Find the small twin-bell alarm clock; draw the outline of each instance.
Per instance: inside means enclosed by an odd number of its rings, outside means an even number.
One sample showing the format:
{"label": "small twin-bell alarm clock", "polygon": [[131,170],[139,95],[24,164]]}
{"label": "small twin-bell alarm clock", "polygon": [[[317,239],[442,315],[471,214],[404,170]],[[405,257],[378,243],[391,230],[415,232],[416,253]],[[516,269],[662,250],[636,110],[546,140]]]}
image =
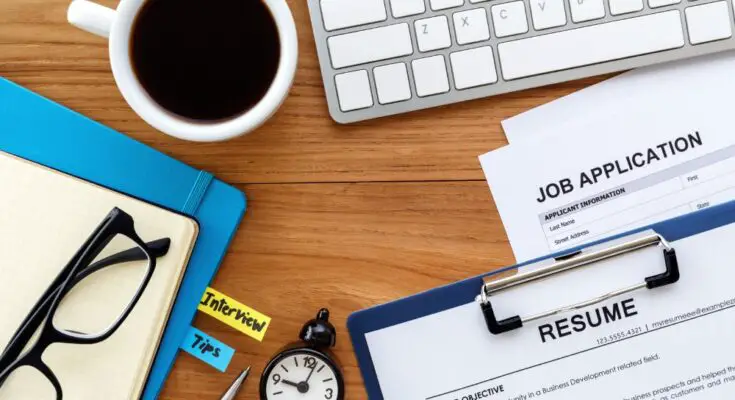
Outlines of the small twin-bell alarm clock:
{"label": "small twin-bell alarm clock", "polygon": [[336,331],[333,325],[328,321],[330,312],[326,309],[318,311],[316,318],[306,323],[302,329],[299,336],[301,340],[288,346],[274,357],[266,367],[261,378],[260,387],[260,400],[344,400],[344,382],[341,370],[334,356],[328,350],[336,345]]}

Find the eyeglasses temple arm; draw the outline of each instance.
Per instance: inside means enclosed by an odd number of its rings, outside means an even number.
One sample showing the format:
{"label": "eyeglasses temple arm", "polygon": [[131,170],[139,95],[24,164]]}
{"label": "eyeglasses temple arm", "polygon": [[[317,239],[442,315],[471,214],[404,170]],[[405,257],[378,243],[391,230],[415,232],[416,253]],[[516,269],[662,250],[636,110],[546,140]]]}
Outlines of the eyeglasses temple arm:
{"label": "eyeglasses temple arm", "polygon": [[[92,264],[79,274],[82,279],[90,274],[108,266],[129,262],[146,260],[146,256],[141,249],[136,247],[128,250],[117,253]],[[170,248],[171,241],[168,237],[147,243],[146,243],[146,244],[152,257],[157,259],[166,255]]]}

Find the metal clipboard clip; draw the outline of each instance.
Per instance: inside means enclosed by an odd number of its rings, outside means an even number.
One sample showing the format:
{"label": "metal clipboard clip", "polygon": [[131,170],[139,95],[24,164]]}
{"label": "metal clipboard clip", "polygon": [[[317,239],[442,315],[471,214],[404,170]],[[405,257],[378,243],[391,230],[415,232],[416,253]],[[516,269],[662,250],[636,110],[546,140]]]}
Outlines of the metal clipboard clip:
{"label": "metal clipboard clip", "polygon": [[[654,232],[645,236],[593,252],[585,253],[581,250],[556,258],[554,264],[525,273],[490,281],[486,280],[477,299],[480,304],[489,331],[495,335],[521,328],[526,323],[558,314],[583,308],[602,302],[613,297],[644,288],[652,289],[678,282],[680,277],[678,265],[675,251],[661,235]],[[601,296],[582,302],[544,312],[524,318],[516,316],[498,321],[492,308],[491,297],[500,292],[524,284],[547,278],[557,274],[569,271],[611,258],[645,248],[651,246],[662,246],[666,269],[664,273],[648,277],[641,283],[605,294]]]}

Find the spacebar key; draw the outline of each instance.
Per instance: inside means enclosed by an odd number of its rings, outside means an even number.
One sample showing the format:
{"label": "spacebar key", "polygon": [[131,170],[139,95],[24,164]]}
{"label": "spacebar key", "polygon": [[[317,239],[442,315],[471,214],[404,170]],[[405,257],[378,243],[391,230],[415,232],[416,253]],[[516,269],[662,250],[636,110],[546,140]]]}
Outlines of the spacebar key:
{"label": "spacebar key", "polygon": [[504,80],[512,80],[557,71],[678,48],[684,46],[684,34],[679,10],[665,12],[591,26],[499,44],[498,51]]}
{"label": "spacebar key", "polygon": [[407,22],[335,36],[328,38],[328,46],[332,64],[335,69],[341,68],[413,54],[413,48]]}

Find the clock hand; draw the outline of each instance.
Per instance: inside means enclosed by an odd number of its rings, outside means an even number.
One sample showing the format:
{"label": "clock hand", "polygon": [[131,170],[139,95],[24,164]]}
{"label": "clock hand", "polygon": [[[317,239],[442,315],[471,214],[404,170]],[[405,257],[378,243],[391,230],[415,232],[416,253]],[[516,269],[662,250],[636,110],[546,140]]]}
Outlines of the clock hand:
{"label": "clock hand", "polygon": [[310,379],[316,368],[316,364],[315,363],[313,368],[311,368],[311,371],[305,381],[307,383],[308,383]]}
{"label": "clock hand", "polygon": [[296,383],[286,380],[282,380],[281,382],[287,385],[293,386],[293,387],[297,388],[298,392],[304,394],[302,393],[306,393],[309,391],[309,387],[308,383],[304,382]]}

